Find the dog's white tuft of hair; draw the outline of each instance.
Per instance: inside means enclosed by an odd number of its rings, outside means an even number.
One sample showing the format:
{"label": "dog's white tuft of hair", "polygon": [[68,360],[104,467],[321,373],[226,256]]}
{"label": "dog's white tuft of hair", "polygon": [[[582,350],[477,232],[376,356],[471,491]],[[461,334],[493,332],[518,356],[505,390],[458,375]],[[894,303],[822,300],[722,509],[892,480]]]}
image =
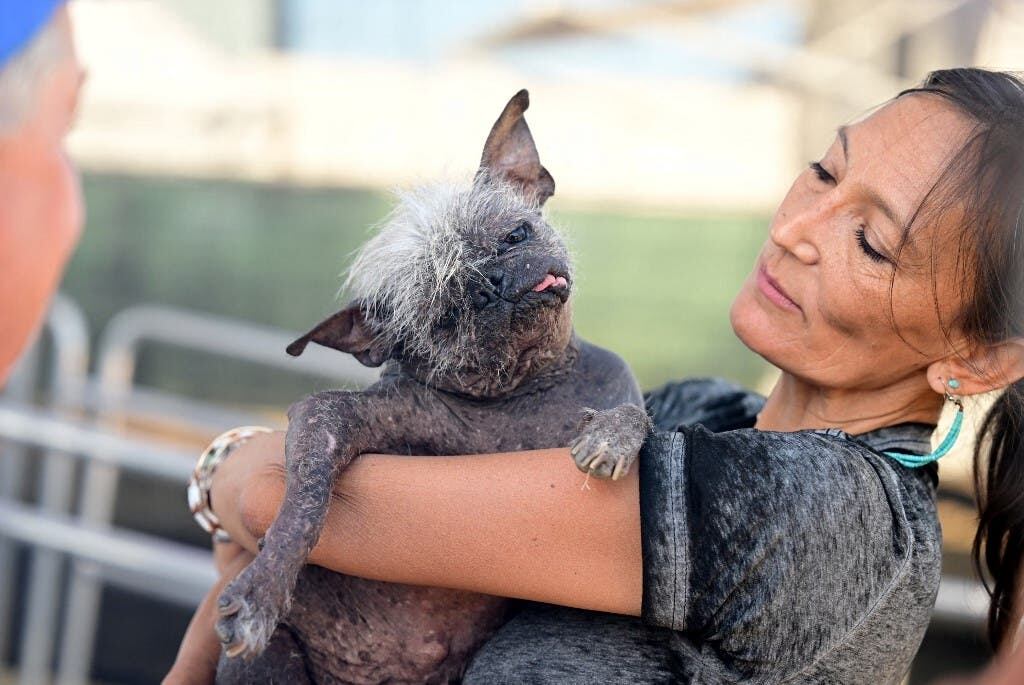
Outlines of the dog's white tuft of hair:
{"label": "dog's white tuft of hair", "polygon": [[[514,226],[517,221],[536,217],[537,211],[511,186],[479,176],[471,185],[441,182],[398,192],[398,204],[373,237],[360,250],[349,269],[343,290],[353,299],[361,302],[370,323],[389,340],[402,342],[405,352],[427,361],[434,375],[473,363],[478,346],[471,316],[465,311],[468,299],[465,290],[468,284],[483,278],[482,267],[495,254],[484,247],[494,239],[486,230],[496,225]],[[443,340],[438,337],[438,327],[446,317],[454,328]]]}

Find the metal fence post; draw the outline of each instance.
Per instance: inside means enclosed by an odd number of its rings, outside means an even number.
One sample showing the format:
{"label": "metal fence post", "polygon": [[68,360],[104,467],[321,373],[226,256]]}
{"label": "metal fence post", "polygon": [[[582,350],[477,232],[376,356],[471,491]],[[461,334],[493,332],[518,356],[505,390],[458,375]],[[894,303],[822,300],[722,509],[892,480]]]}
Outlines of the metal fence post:
{"label": "metal fence post", "polygon": [[[72,566],[58,667],[58,684],[63,685],[85,685],[91,665],[102,590],[98,563],[87,559],[74,559]],[[119,322],[124,320],[119,315],[110,321],[98,346],[97,375],[103,411],[115,408],[120,405],[120,397],[130,389],[134,372],[136,338],[119,335]],[[86,466],[78,515],[81,522],[94,527],[109,525],[113,518],[119,473],[117,468],[109,464],[91,462]]]}
{"label": "metal fence post", "polygon": [[[49,682],[56,635],[63,554],[57,550],[34,547],[30,563],[25,624],[19,662],[21,682],[27,685]],[[89,353],[89,339],[87,323],[79,307],[66,297],[58,297],[51,308],[48,323],[53,345],[53,362],[50,383],[52,404],[59,413],[69,413],[82,406],[88,371]],[[39,507],[46,512],[63,515],[70,507],[75,475],[73,457],[56,451],[50,451],[44,456],[40,480]]]}
{"label": "metal fence post", "polygon": [[[10,634],[12,623],[15,562],[17,546],[14,541],[0,536],[0,659],[6,653],[10,642]],[[17,499],[23,486],[27,458],[25,445],[11,444],[0,446],[0,501]],[[3,396],[24,401],[29,399],[34,391],[38,370],[38,351],[34,345],[18,364],[4,389]]]}
{"label": "metal fence post", "polygon": [[[289,333],[209,315],[156,306],[137,306],[122,311],[108,323],[97,349],[96,373],[102,413],[120,410],[132,389],[139,345],[144,341],[156,341],[183,348],[307,374],[344,379],[354,384],[367,384],[377,379],[378,371],[366,368],[353,359],[323,350],[312,350],[300,359],[290,359],[283,351],[292,338]],[[99,567],[93,562],[78,558],[73,564],[58,670],[58,682],[62,685],[82,685],[90,669],[102,588]],[[113,515],[118,483],[118,469],[107,463],[91,461],[87,464],[79,509],[79,520],[91,527],[109,525]]]}

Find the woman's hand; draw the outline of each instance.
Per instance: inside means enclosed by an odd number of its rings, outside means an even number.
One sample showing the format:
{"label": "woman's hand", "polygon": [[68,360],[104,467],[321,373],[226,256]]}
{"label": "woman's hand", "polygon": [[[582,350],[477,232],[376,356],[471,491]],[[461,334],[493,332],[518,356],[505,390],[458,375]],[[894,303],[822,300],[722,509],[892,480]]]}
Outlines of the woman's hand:
{"label": "woman's hand", "polygon": [[221,576],[201,603],[189,624],[172,668],[162,681],[162,685],[197,685],[214,683],[221,650],[220,642],[213,628],[217,618],[216,605],[217,599],[223,589],[249,562],[253,557],[248,551],[234,543],[216,543],[214,547],[214,559]]}
{"label": "woman's hand", "polygon": [[[283,444],[278,440],[268,440],[264,448],[253,448],[247,443],[239,446],[214,472],[214,478],[218,480],[215,502],[211,496],[211,503],[220,516],[233,518],[231,528],[236,536],[231,540],[243,540],[245,547],[236,542],[213,544],[213,560],[221,577],[200,604],[189,623],[173,665],[163,681],[163,685],[188,685],[213,684],[217,674],[217,662],[220,657],[220,641],[214,629],[217,622],[217,599],[224,588],[252,561],[257,542],[244,534],[245,528],[238,520],[239,508],[236,504],[242,496],[245,484],[254,481],[259,482],[258,474],[265,470],[269,472],[282,468],[284,461]],[[282,432],[271,436],[261,434],[256,437],[283,437]],[[246,454],[239,454],[247,447]]]}
{"label": "woman's hand", "polygon": [[[364,455],[351,464],[339,478],[323,532],[309,561],[343,573],[372,579],[465,590],[639,616],[642,584],[637,474],[612,482],[589,479],[577,470],[567,449],[549,449],[515,453],[444,457]],[[252,553],[277,512],[284,494],[283,433],[256,436],[235,450],[216,470],[211,493],[211,506],[232,538]]]}
{"label": "woman's hand", "polygon": [[[284,432],[258,433],[234,449],[229,457],[219,464],[214,472],[210,497],[211,508],[236,544],[254,555],[258,550],[257,541],[274,517],[283,497],[284,471]],[[243,521],[242,517],[248,512],[259,512],[261,516],[269,516],[265,526],[258,526],[263,521]],[[272,510],[256,503],[274,502]],[[249,530],[260,527],[259,534],[254,536]]]}

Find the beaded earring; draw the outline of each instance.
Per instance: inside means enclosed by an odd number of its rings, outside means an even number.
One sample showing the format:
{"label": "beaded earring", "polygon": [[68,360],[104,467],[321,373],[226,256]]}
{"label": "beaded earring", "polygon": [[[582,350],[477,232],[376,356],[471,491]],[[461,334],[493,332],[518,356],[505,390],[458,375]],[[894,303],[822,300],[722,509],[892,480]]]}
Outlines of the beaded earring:
{"label": "beaded earring", "polygon": [[961,387],[961,383],[955,378],[950,378],[946,384],[948,389],[945,394],[946,400],[956,405],[957,411],[949,431],[947,435],[932,453],[924,455],[913,455],[896,452],[884,452],[885,455],[905,466],[911,468],[920,467],[936,461],[950,452],[956,442],[961,431],[964,417],[964,409],[962,399],[949,391],[956,391]]}

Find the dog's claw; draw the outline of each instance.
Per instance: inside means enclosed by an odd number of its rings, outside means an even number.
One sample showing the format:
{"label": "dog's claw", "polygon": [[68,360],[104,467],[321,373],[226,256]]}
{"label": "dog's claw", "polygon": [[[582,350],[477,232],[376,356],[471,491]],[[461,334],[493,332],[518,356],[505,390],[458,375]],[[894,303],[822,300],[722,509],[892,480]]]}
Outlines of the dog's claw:
{"label": "dog's claw", "polygon": [[614,465],[625,459],[624,457],[616,458],[607,453],[607,444],[603,443],[600,449],[588,466],[588,471],[597,478],[610,478]]}
{"label": "dog's claw", "polygon": [[219,617],[215,629],[227,657],[253,658],[264,650],[278,624],[280,617],[287,609],[290,598],[286,588],[270,570],[261,565],[259,557],[223,590],[217,604]]}
{"label": "dog's claw", "polygon": [[615,409],[598,412],[587,410],[581,423],[580,435],[570,443],[570,453],[578,469],[597,478],[617,480],[624,476],[635,459],[650,426],[649,420],[642,408],[629,405],[623,405]]}
{"label": "dog's claw", "polygon": [[243,642],[239,642],[226,646],[224,650],[225,655],[230,658],[235,658],[242,654],[246,651],[246,644]]}
{"label": "dog's claw", "polygon": [[215,624],[215,631],[221,644],[226,646],[234,643],[232,624],[219,619]]}
{"label": "dog's claw", "polygon": [[589,440],[587,436],[582,436],[575,439],[570,446],[570,452],[579,467],[582,459],[584,458],[588,451],[586,447]]}
{"label": "dog's claw", "polygon": [[582,436],[578,441],[575,450],[571,452],[578,469],[584,472],[588,472],[590,464],[598,457],[602,450],[601,444],[594,445],[589,436]]}
{"label": "dog's claw", "polygon": [[241,603],[238,599],[234,599],[223,596],[219,599],[218,606],[218,612],[220,616],[225,617],[236,614],[241,608]]}

